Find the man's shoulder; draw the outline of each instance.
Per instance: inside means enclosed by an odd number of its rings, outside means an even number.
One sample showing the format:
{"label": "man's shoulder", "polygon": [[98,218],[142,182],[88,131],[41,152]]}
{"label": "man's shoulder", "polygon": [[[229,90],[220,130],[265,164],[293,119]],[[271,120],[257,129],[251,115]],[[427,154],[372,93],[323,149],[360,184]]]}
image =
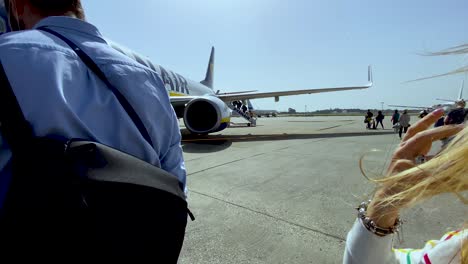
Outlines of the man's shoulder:
{"label": "man's shoulder", "polygon": [[6,33],[1,35],[0,38],[0,44],[7,44],[22,43],[26,43],[31,42],[36,40],[36,39],[41,37],[39,32],[35,30],[24,30],[22,31],[18,31]]}
{"label": "man's shoulder", "polygon": [[455,116],[462,115],[466,113],[466,110],[461,108],[456,108],[458,109],[454,109],[447,115],[451,116]]}
{"label": "man's shoulder", "polygon": [[7,33],[0,36],[0,51],[8,48],[25,47],[52,48],[60,48],[51,38],[47,36],[43,33],[37,30],[22,30],[24,31],[13,32]]}

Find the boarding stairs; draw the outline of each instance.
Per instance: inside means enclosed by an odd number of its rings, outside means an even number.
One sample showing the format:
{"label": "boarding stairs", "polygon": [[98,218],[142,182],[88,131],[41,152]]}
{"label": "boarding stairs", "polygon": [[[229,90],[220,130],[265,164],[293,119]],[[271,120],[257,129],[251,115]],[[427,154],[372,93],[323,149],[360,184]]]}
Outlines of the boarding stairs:
{"label": "boarding stairs", "polygon": [[255,127],[256,125],[256,120],[255,118],[250,116],[250,115],[245,113],[241,110],[234,106],[230,104],[228,104],[230,109],[233,111],[234,111],[249,122],[248,125],[249,126]]}

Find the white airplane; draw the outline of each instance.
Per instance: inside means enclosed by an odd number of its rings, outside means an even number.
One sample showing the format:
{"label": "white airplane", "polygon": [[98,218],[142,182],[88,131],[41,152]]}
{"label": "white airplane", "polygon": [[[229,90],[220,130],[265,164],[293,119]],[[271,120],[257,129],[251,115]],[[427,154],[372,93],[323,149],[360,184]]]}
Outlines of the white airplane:
{"label": "white airplane", "polygon": [[448,110],[452,109],[456,107],[457,102],[464,101],[463,97],[464,85],[464,81],[463,79],[462,84],[462,85],[459,91],[459,94],[457,99],[441,99],[437,98],[436,100],[448,102],[452,102],[448,104],[447,103],[443,104],[436,104],[429,107],[427,106],[415,106],[395,105],[387,105],[390,107],[404,108],[415,109],[422,109],[431,111],[440,108],[447,108]]}
{"label": "white airplane", "polygon": [[465,99],[463,99],[464,82],[464,79],[462,82],[461,90],[460,88],[458,99],[454,100],[448,99],[441,99],[437,98],[436,100],[449,102],[456,103],[460,101],[465,101]]}
{"label": "white airplane", "polygon": [[275,110],[255,109],[250,100],[247,100],[248,110],[251,111],[254,115],[255,116],[259,118],[263,116],[266,117],[275,117],[278,115],[278,111],[276,110]]}
{"label": "white airplane", "polygon": [[268,92],[246,91],[227,93],[220,93],[219,89],[216,93],[213,88],[214,68],[214,47],[212,48],[205,79],[200,82],[193,81],[163,67],[152,63],[150,60],[130,50],[109,41],[109,44],[118,51],[144,65],[159,73],[170,96],[171,103],[175,111],[178,118],[183,118],[186,127],[192,134],[206,134],[220,131],[225,129],[230,125],[231,111],[229,106],[234,101],[239,101],[251,99],[268,98],[274,98],[277,102],[281,96],[286,96],[351,90],[364,89],[370,88],[373,84],[371,67],[368,68],[368,83],[361,86],[356,86],[314,89]]}

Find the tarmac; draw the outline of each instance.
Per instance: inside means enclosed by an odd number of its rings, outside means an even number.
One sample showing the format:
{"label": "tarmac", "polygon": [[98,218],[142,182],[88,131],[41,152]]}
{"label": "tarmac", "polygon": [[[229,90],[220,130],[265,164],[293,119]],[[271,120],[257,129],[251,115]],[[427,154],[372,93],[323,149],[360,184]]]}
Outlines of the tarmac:
{"label": "tarmac", "polygon": [[[329,117],[291,117],[261,118],[257,120],[257,127],[247,127],[243,118],[233,118],[234,124],[226,130],[203,137],[194,137],[182,129],[183,137],[182,143],[187,172],[189,206],[196,218],[194,222],[189,221],[179,263],[341,263],[345,245],[346,235],[356,219],[356,205],[370,197],[375,185],[364,177],[359,165],[359,159],[363,161],[362,169],[368,177],[375,178],[383,175],[393,150],[398,146],[400,140],[391,127],[389,120],[384,120],[385,130],[366,130],[362,117],[350,116]],[[427,240],[440,238],[446,231],[460,228],[468,212],[465,206],[452,195],[442,195],[404,212],[401,216],[404,220],[403,241],[395,240],[395,247],[414,248],[422,247]]]}

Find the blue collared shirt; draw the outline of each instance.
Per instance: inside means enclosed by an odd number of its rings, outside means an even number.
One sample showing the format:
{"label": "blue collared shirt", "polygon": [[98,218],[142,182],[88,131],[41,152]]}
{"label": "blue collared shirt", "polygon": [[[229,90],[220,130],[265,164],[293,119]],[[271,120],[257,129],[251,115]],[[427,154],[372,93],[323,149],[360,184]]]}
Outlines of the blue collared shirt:
{"label": "blue collared shirt", "polygon": [[[125,97],[133,107],[149,132],[153,146],[145,140],[111,91],[79,58],[65,43],[50,34],[37,30],[28,30],[0,35],[0,58],[18,101],[26,118],[33,128],[35,135],[40,136],[57,135],[69,138],[77,138],[93,140],[126,152],[176,175],[185,189],[186,177],[185,167],[180,144],[181,137],[177,118],[171,105],[168,93],[158,73],[123,55],[109,46],[96,27],[84,21],[67,17],[49,17],[40,21],[35,28],[45,26],[62,34],[71,40],[90,56],[105,74],[108,79]],[[7,191],[10,180],[9,162],[11,158],[11,153],[0,134],[0,209]]]}

